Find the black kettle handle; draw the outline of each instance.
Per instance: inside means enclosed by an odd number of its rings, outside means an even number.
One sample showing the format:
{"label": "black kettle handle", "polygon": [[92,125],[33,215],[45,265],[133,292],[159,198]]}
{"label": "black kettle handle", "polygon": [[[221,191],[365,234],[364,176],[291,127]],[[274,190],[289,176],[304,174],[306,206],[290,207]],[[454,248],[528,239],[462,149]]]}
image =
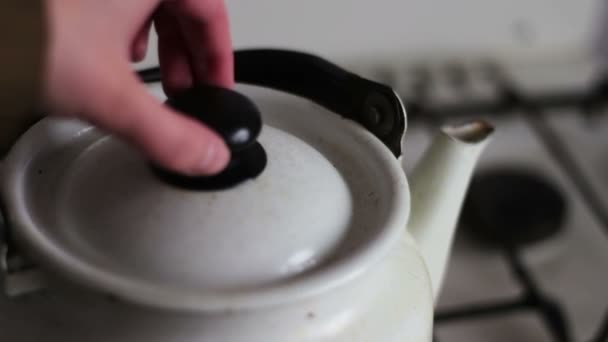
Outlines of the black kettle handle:
{"label": "black kettle handle", "polygon": [[[286,92],[306,98],[344,117],[355,121],[362,125],[383,142],[397,157],[401,155],[401,141],[405,128],[405,110],[397,94],[388,86],[355,75],[320,57],[303,52],[281,49],[247,49],[234,51],[235,82],[266,87]],[[160,80],[159,68],[138,71],[140,78],[145,82],[156,82]]]}
{"label": "black kettle handle", "polygon": [[306,98],[344,117],[360,123],[377,137],[398,157],[401,153],[400,143],[405,127],[405,110],[397,94],[389,87],[353,74],[320,57],[302,52],[279,49],[251,49],[236,51],[234,55],[235,59],[235,80],[240,83],[258,85],[286,92]]}

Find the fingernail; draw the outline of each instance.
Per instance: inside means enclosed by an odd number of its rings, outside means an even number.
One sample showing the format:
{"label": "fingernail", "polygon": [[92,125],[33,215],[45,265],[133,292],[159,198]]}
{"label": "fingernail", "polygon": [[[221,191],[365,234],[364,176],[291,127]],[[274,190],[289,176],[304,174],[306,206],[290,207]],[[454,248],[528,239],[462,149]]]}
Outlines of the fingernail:
{"label": "fingernail", "polygon": [[207,144],[207,146],[205,150],[197,171],[204,174],[215,174],[223,170],[227,164],[229,160],[229,153],[226,147],[221,143],[216,142],[212,142]]}

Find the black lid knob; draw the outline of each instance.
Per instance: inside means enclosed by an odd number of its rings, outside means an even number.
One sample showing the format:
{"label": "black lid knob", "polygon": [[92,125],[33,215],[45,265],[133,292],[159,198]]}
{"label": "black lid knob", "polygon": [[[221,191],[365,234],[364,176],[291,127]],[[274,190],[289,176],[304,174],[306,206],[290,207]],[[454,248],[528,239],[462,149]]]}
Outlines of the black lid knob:
{"label": "black lid knob", "polygon": [[232,152],[237,152],[245,149],[255,143],[262,127],[261,115],[256,105],[248,98],[242,94],[233,90],[209,85],[199,85],[176,94],[168,99],[166,103],[173,108],[184,114],[196,119],[216,131],[224,140]]}
{"label": "black lid knob", "polygon": [[153,167],[154,171],[166,182],[179,187],[195,190],[218,190],[230,188],[248,179],[255,178],[262,172],[266,165],[266,155],[264,150],[257,140],[262,128],[262,122],[260,112],[256,105],[248,98],[242,94],[233,90],[209,85],[198,85],[173,95],[166,101],[167,105],[184,114],[197,120],[217,132],[224,140],[231,152],[231,159],[227,167],[218,174],[210,176],[190,176],[177,173],[157,166]]}

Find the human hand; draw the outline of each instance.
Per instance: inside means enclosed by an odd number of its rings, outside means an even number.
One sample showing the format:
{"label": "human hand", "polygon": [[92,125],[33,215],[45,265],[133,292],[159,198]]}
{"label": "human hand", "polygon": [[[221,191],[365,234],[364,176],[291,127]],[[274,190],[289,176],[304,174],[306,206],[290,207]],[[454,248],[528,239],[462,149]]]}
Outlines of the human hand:
{"label": "human hand", "polygon": [[204,82],[226,87],[233,87],[233,58],[227,13],[223,0],[47,0],[50,38],[43,91],[45,103],[51,115],[74,117],[85,120],[126,140],[141,150],[150,158],[166,168],[189,174],[211,174],[221,171],[229,161],[229,151],[221,138],[209,128],[165,106],[149,92],[134,73],[130,63],[145,58],[149,32],[153,21],[159,38],[159,56],[163,87],[167,95],[198,82]]}

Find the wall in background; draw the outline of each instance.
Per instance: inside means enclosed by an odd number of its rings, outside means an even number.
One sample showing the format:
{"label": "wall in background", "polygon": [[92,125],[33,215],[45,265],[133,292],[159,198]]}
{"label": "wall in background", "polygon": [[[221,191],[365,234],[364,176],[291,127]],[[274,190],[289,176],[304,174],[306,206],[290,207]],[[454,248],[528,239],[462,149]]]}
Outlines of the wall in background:
{"label": "wall in background", "polygon": [[[608,27],[608,23],[601,25],[603,14],[606,10],[602,0],[358,0],[227,0],[230,13],[235,47],[276,46],[308,50],[337,60],[372,59],[411,59],[444,54],[490,54],[518,57],[577,54],[586,54],[603,41],[600,32]],[[157,64],[156,53],[151,49],[147,59],[137,67]],[[150,46],[155,48],[155,35]]]}

